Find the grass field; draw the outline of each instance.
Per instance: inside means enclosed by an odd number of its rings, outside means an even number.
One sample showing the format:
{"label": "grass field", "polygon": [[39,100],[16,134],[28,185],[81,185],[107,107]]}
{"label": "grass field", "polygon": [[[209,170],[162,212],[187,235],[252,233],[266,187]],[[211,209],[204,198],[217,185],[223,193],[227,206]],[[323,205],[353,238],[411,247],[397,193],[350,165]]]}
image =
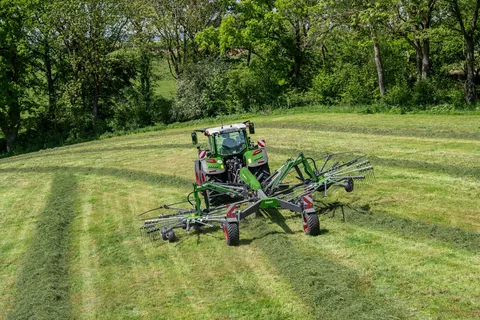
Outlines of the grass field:
{"label": "grass field", "polygon": [[256,138],[266,138],[272,169],[300,151],[315,158],[327,152],[359,149],[368,153],[376,171],[376,182],[348,194],[339,190],[324,200],[348,203],[344,223],[338,211],[321,216],[321,235],[309,238],[303,234],[299,217],[287,212],[272,213],[270,218],[251,217],[241,223],[241,246],[227,247],[220,229],[188,234],[177,232],[181,240],[173,244],[161,241],[153,242],[140,236],[136,214],[159,205],[182,200],[191,189],[195,151],[190,142],[190,127],[114,138],[18,156],[0,160],[0,209],[1,227],[0,318],[77,319],[471,319],[480,317],[480,116],[376,115],[308,113],[294,113],[289,115],[260,116],[252,119],[256,122]]}
{"label": "grass field", "polygon": [[168,61],[165,59],[157,59],[159,60],[154,60],[153,65],[153,73],[155,76],[155,80],[153,84],[154,89],[156,94],[168,99],[174,98],[177,92],[177,82],[171,74],[169,70]]}

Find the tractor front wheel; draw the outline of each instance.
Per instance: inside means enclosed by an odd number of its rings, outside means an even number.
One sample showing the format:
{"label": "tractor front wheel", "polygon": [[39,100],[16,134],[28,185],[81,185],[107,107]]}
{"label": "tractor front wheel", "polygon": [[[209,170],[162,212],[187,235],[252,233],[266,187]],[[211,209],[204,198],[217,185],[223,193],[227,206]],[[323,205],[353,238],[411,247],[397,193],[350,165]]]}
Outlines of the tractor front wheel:
{"label": "tractor front wheel", "polygon": [[238,223],[234,222],[230,223],[224,223],[222,226],[226,241],[227,245],[232,246],[238,246],[239,244],[239,228]]}
{"label": "tractor front wheel", "polygon": [[318,214],[314,213],[303,213],[303,225],[304,231],[307,235],[314,236],[319,234],[320,230],[320,224],[318,216]]}

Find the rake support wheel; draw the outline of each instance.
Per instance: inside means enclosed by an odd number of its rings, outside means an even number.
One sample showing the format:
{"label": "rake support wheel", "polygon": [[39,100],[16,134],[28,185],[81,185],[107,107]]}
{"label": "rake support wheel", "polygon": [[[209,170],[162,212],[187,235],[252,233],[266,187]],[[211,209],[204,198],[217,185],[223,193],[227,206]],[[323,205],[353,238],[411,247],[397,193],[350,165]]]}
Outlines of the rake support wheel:
{"label": "rake support wheel", "polygon": [[161,233],[162,238],[164,241],[168,240],[167,232],[167,228],[165,227],[163,227],[160,233]]}
{"label": "rake support wheel", "polygon": [[319,234],[320,230],[320,224],[319,220],[318,215],[317,213],[303,213],[303,225],[304,231],[307,235],[314,236]]}
{"label": "rake support wheel", "polygon": [[354,182],[353,178],[349,177],[351,178],[346,179],[345,184],[345,186],[344,187],[346,192],[352,192],[354,189]]}
{"label": "rake support wheel", "polygon": [[229,223],[227,222],[222,225],[223,230],[225,237],[227,245],[232,246],[238,246],[239,244],[239,228],[238,223],[234,222]]}
{"label": "rake support wheel", "polygon": [[177,239],[176,238],[175,234],[173,230],[171,230],[166,234],[169,242],[173,242]]}

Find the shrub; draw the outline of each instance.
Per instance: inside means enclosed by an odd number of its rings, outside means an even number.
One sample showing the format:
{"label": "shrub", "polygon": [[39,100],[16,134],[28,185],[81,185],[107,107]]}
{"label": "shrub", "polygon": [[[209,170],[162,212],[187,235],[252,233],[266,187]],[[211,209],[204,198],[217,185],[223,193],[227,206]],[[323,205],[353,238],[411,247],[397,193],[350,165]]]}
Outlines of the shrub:
{"label": "shrub", "polygon": [[407,82],[401,82],[389,88],[388,89],[384,100],[386,104],[391,106],[410,105],[411,103],[411,92],[406,83]]}
{"label": "shrub", "polygon": [[266,67],[261,65],[257,67],[255,66],[250,67],[240,66],[231,70],[228,75],[228,91],[229,101],[232,105],[232,109],[236,112],[247,112],[257,110],[262,110],[269,107],[277,108],[280,105],[284,105],[286,101],[283,95],[284,90],[282,84],[277,82],[265,68]]}
{"label": "shrub", "polygon": [[228,79],[226,75],[228,72],[228,67],[226,63],[219,59],[207,59],[185,68],[178,85],[178,94],[177,101],[172,108],[172,119],[176,121],[181,121],[219,115],[228,111],[227,101],[227,91]]}
{"label": "shrub", "polygon": [[416,108],[424,110],[428,104],[429,105],[436,104],[438,101],[436,94],[435,89],[431,81],[427,80],[420,80],[415,83],[413,87],[412,98],[412,102]]}
{"label": "shrub", "polygon": [[339,74],[322,69],[314,78],[312,82],[312,90],[313,94],[317,97],[319,103],[326,104],[334,104],[338,102],[341,94],[343,90],[343,77]]}

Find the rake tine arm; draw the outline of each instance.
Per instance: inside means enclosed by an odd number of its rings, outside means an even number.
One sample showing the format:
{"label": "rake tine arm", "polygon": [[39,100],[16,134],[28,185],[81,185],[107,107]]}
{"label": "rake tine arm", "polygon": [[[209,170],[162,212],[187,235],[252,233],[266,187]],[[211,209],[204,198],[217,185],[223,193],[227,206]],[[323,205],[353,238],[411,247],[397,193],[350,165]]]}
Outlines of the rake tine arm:
{"label": "rake tine arm", "polygon": [[357,172],[364,172],[373,170],[373,166],[367,166],[369,167],[355,168],[348,167],[341,171],[331,173],[327,174],[332,177],[340,175],[344,175],[348,173]]}
{"label": "rake tine arm", "polygon": [[323,171],[327,163],[330,159],[332,155],[330,154],[329,154],[324,157],[317,160],[321,160],[321,159],[325,158],[325,160],[320,171],[321,172]]}
{"label": "rake tine arm", "polygon": [[[329,154],[330,158],[338,155],[350,153],[359,152],[363,154],[359,156],[358,156],[353,159],[339,165],[334,169],[339,169],[343,167],[349,166],[357,162],[367,156],[368,155],[364,153],[359,151],[348,151],[350,152],[345,152]],[[331,169],[324,170],[324,168],[323,166],[318,175],[322,175],[328,172]],[[333,165],[329,167],[331,168],[334,166]],[[321,157],[319,160],[322,159]]]}

